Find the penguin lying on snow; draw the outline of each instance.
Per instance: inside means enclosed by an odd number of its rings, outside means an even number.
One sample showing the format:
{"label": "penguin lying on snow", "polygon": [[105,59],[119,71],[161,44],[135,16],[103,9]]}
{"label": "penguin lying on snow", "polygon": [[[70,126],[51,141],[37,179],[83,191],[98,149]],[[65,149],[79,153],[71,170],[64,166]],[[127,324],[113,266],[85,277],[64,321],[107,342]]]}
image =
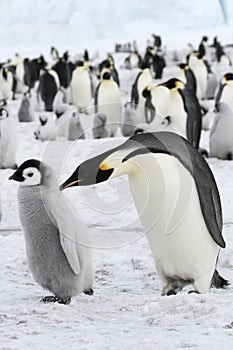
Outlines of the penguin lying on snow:
{"label": "penguin lying on snow", "polygon": [[83,292],[87,294],[93,294],[92,286],[93,282],[93,272],[91,250],[87,232],[85,227],[72,212],[59,189],[56,179],[50,167],[44,163],[34,159],[31,159],[24,162],[9,178],[20,183],[18,194],[19,215],[25,237],[27,257],[29,268],[36,282],[46,289],[52,292],[55,295],[42,298],[42,302],[56,302],[64,304],[70,304],[71,297]]}
{"label": "penguin lying on snow", "polygon": [[204,159],[190,143],[179,135],[168,132],[158,132],[134,135],[121,145],[82,163],[62,185],[61,190],[74,186],[84,186],[102,182],[120,175],[127,174],[131,185],[133,198],[153,254],[156,267],[160,276],[162,287],[162,295],[175,294],[186,285],[192,284],[198,293],[207,293],[212,284],[222,289],[229,283],[221,277],[215,269],[219,253],[220,247],[224,248],[225,244],[222,234],[222,214],[219,193],[212,172]]}
{"label": "penguin lying on snow", "polygon": [[40,139],[41,141],[45,141],[49,140],[52,141],[56,139],[57,127],[55,122],[56,120],[56,116],[53,112],[51,113],[45,113],[40,115],[39,120],[40,124],[37,129],[34,133],[36,139]]}
{"label": "penguin lying on snow", "polygon": [[233,125],[233,112],[227,103],[219,102],[216,106],[216,112],[214,122],[211,130],[210,137],[210,156],[219,158],[224,159],[233,160],[233,139],[232,135]]}

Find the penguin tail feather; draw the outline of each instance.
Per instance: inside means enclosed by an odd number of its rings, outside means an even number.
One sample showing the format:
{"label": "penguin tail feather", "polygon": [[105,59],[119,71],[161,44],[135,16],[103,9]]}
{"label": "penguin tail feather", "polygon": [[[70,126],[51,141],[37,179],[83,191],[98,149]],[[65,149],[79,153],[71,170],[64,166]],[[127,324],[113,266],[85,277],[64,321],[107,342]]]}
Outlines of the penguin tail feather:
{"label": "penguin tail feather", "polygon": [[230,286],[230,282],[229,281],[225,279],[221,276],[220,275],[217,270],[215,270],[212,280],[211,287],[214,287],[218,289],[225,289],[229,284]]}

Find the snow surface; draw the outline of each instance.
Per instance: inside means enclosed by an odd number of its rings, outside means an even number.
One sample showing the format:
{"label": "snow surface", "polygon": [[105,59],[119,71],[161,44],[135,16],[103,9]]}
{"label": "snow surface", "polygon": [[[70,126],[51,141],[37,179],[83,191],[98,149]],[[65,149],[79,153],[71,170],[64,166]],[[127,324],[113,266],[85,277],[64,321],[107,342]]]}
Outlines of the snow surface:
{"label": "snow surface", "polygon": [[[7,180],[13,170],[0,170],[2,206],[3,217],[0,223],[1,289],[0,322],[0,350],[28,349],[33,350],[69,349],[88,350],[94,349],[151,350],[196,349],[231,350],[233,342],[233,317],[232,308],[233,284],[225,290],[212,289],[207,295],[187,294],[187,289],[176,296],[160,297],[160,283],[146,238],[143,234],[129,190],[127,179],[123,178],[87,188],[71,189],[64,192],[65,196],[70,199],[78,215],[88,227],[92,239],[95,270],[94,296],[81,295],[74,298],[69,306],[54,304],[45,306],[38,301],[47,293],[34,282],[27,267],[24,240],[19,221],[16,196],[18,185]],[[73,6],[78,6],[76,1],[67,1],[65,9],[60,1],[40,1],[41,7],[31,0],[20,2],[15,0],[7,1],[2,0],[0,4],[0,19],[8,26],[8,30],[0,35],[0,43],[6,48],[1,51],[2,57],[12,56],[21,47],[21,54],[38,54],[49,46],[58,43],[59,47],[66,49],[71,45],[75,53],[86,45],[86,40],[92,42],[92,51],[99,49],[98,42],[105,52],[112,50],[114,39],[133,39],[138,35],[145,48],[144,40],[151,34],[152,21],[156,32],[160,28],[153,19],[156,11],[145,22],[143,36],[140,30],[144,23],[135,11],[135,19],[119,30],[119,37],[110,33],[106,41],[104,27],[99,26],[102,16],[93,21],[93,12],[100,9],[100,0],[89,8],[85,6],[85,1],[80,1],[83,12],[73,12]],[[17,123],[18,133],[17,164],[29,158],[44,159],[56,169],[60,183],[67,178],[77,165],[86,158],[103,151],[124,141],[120,134],[115,139],[93,140],[90,135],[84,140],[69,142],[62,138],[52,142],[42,142],[34,139],[33,133],[37,122]],[[224,235],[228,247],[221,251],[218,266],[219,272],[232,282],[233,266],[233,162],[223,161],[211,158],[208,162],[215,176],[222,199],[224,222]],[[223,37],[230,43],[232,39],[232,32],[228,26],[222,31],[214,30],[210,25],[221,24],[221,19],[212,13],[205,31],[193,29],[175,32],[175,36],[162,26],[161,34],[166,33],[164,41],[173,47],[186,44],[187,38],[196,45],[203,34],[210,33]],[[110,5],[104,0],[105,6],[109,8],[110,14],[118,9],[118,13],[126,23],[131,7],[135,4],[148,14],[154,1],[143,2],[128,1],[126,10],[121,0]],[[120,69],[122,101],[126,101],[129,97],[130,87],[138,72]],[[203,11],[200,3],[207,7],[205,2],[196,1],[192,3],[185,1],[177,1],[178,6],[185,12],[188,6],[195,16],[194,4],[199,4],[199,15]],[[73,41],[65,41],[67,34],[75,26],[78,34],[77,40],[84,35],[83,40],[75,46]],[[208,149],[209,131],[203,131],[201,145]],[[168,66],[165,71],[164,80],[176,72],[176,66]],[[91,126],[91,116],[81,116],[86,130]],[[118,68],[122,65],[125,55],[119,54],[114,56]],[[16,116],[20,100],[9,102],[13,112]],[[38,33],[38,46],[33,46],[32,41],[39,27],[42,33]],[[42,13],[47,14],[47,8],[51,9],[50,14],[41,27]],[[179,25],[183,24],[183,18],[171,10],[172,19],[180,18]],[[25,13],[24,9],[33,3],[35,7],[33,11]],[[49,29],[50,37],[45,37],[47,27],[54,27],[54,32]],[[99,41],[94,41],[97,27],[102,32],[98,34]],[[113,33],[116,29],[118,17],[114,17]],[[124,36],[129,27],[133,36]],[[84,27],[88,27],[87,36],[83,34]],[[164,2],[156,2],[156,6],[162,7]],[[28,35],[23,37],[22,31]],[[174,2],[170,1],[171,9]],[[66,32],[67,24],[70,29]],[[207,1],[213,5],[214,1]],[[72,12],[72,19],[68,16]]]}

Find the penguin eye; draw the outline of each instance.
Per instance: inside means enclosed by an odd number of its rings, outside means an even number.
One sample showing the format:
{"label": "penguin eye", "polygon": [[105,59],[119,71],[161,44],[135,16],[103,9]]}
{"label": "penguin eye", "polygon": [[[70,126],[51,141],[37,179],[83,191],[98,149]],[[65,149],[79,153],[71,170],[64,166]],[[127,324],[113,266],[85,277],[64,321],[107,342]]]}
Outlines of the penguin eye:
{"label": "penguin eye", "polygon": [[33,173],[31,171],[29,174],[28,172],[28,177],[32,177],[33,175]]}

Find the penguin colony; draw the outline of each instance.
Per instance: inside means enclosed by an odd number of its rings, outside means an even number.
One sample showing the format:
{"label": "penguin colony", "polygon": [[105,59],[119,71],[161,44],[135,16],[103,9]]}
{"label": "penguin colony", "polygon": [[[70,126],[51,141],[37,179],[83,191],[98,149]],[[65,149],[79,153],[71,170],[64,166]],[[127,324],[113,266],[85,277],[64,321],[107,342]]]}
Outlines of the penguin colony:
{"label": "penguin colony", "polygon": [[[231,63],[233,56],[232,45],[223,46],[216,36],[210,45],[207,37],[203,36],[198,47],[189,44],[181,50],[169,51],[163,47],[161,37],[153,34],[144,51],[139,49],[136,41],[126,45],[116,44],[115,52],[104,57],[91,58],[87,50],[75,58],[67,51],[61,55],[56,48],[52,47],[48,61],[42,55],[32,59],[24,58],[19,54],[0,65],[0,169],[15,169],[8,179],[19,182],[18,199],[19,214],[25,239],[28,266],[36,282],[54,295],[43,297],[42,302],[70,303],[72,297],[80,293],[93,294],[93,268],[89,237],[85,227],[68,207],[61,191],[68,189],[77,191],[76,186],[89,186],[107,181],[117,176],[128,175],[133,199],[150,247],[161,284],[161,295],[174,295],[187,285],[191,285],[195,293],[207,293],[211,287],[226,288],[229,282],[222,277],[218,271],[217,263],[221,248],[225,248],[226,243],[222,234],[222,212],[220,196],[214,177],[203,154],[229,161],[233,159],[233,140],[231,131],[233,127],[233,72]],[[85,142],[88,137],[95,139],[118,137],[125,137],[120,146],[111,149],[79,164],[74,164],[75,170],[60,187],[50,165],[36,159],[25,160],[21,165],[17,163],[17,135],[16,128],[18,123],[34,123],[34,142],[51,141],[55,142],[62,137],[69,141]],[[208,151],[200,149],[200,140],[203,127],[210,130]],[[130,89],[124,90],[124,73],[132,71]],[[19,101],[18,115],[12,115],[10,105]],[[116,60],[121,55],[121,73],[119,76]],[[93,133],[87,134],[86,119]],[[174,75],[168,75],[169,67],[173,67]]]}

